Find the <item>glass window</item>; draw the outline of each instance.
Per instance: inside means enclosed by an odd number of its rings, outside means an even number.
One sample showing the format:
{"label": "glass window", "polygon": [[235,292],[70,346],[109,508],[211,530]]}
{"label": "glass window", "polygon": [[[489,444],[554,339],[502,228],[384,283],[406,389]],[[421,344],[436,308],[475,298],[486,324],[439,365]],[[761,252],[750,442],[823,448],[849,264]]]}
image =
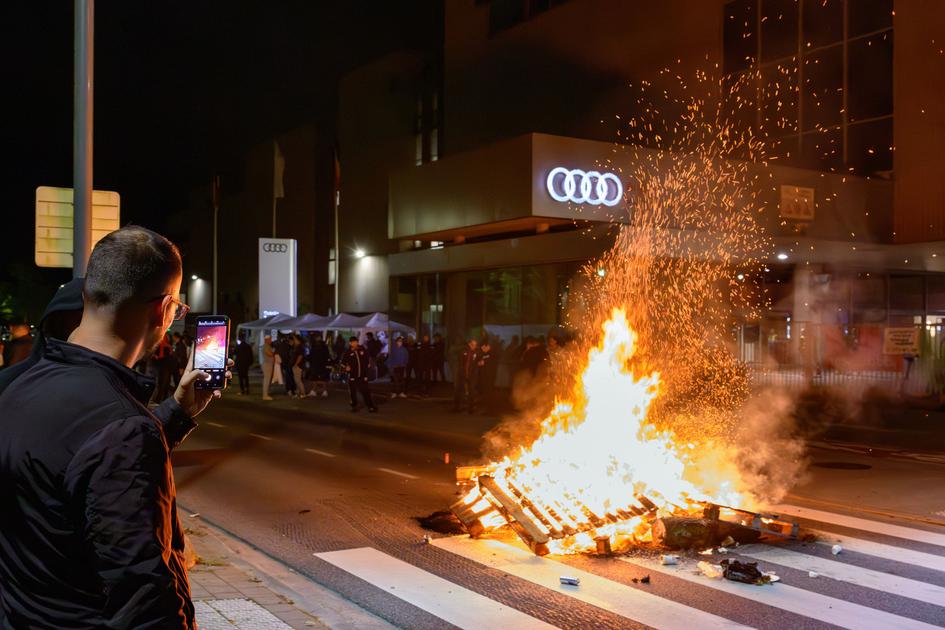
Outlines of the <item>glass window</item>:
{"label": "glass window", "polygon": [[893,33],[889,31],[875,35],[850,41],[848,45],[848,79],[849,83],[848,104],[848,115],[851,123],[861,119],[890,115],[893,111],[893,95],[892,91],[893,79]]}
{"label": "glass window", "polygon": [[848,6],[849,37],[853,37],[893,27],[893,0],[847,0]]}
{"label": "glass window", "polygon": [[803,39],[803,46],[804,50],[814,49],[832,44],[839,43],[843,38],[843,0],[806,0],[803,4],[803,17],[802,21]]}
{"label": "glass window", "polygon": [[796,56],[798,49],[798,0],[762,0],[761,35],[762,39],[761,48],[761,61],[766,62],[789,57]]}
{"label": "glass window", "polygon": [[770,65],[762,68],[762,82],[763,86],[762,101],[762,126],[768,134],[777,137],[797,132],[798,122],[797,93],[797,69],[794,63],[787,65]]}
{"label": "glass window", "polygon": [[803,131],[840,125],[842,122],[843,94],[843,54],[842,47],[836,46],[805,56],[803,66]]}
{"label": "glass window", "polygon": [[848,129],[847,150],[847,164],[855,169],[854,173],[858,175],[867,175],[893,170],[893,119],[889,117],[883,119],[850,125]]}
{"label": "glass window", "polygon": [[757,55],[757,29],[756,0],[736,0],[727,3],[724,9],[724,73],[729,74],[743,71],[750,67]]}
{"label": "glass window", "polygon": [[842,131],[839,127],[823,131],[814,131],[804,134],[802,138],[801,166],[816,169],[832,169],[837,172],[843,169]]}

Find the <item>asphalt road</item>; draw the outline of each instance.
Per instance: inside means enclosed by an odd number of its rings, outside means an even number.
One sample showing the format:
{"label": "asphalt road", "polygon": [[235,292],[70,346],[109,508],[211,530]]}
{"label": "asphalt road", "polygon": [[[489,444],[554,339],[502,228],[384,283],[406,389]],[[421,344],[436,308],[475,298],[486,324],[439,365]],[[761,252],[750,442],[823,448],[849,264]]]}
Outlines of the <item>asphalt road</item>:
{"label": "asphalt road", "polygon": [[[777,628],[919,628],[945,625],[945,465],[847,450],[813,450],[810,476],[783,508],[822,533],[818,542],[755,545],[712,557],[684,554],[677,566],[661,566],[654,557],[605,558],[588,556],[534,558],[512,538],[487,541],[435,535],[430,545],[413,517],[442,509],[454,500],[453,465],[477,458],[477,418],[441,414],[446,404],[421,401],[391,401],[377,414],[346,415],[339,400],[282,401],[270,406],[229,395],[203,415],[200,426],[174,456],[180,504],[196,518],[207,519],[397,626],[408,628],[624,628],[647,627],[684,628],[738,627]],[[752,586],[706,577],[697,572],[696,562],[741,556],[782,577],[778,585]],[[579,587],[558,584],[562,574],[579,576]],[[830,547],[839,541],[844,551],[834,556]],[[649,584],[633,580],[649,575]],[[454,431],[433,430],[438,424]]]}

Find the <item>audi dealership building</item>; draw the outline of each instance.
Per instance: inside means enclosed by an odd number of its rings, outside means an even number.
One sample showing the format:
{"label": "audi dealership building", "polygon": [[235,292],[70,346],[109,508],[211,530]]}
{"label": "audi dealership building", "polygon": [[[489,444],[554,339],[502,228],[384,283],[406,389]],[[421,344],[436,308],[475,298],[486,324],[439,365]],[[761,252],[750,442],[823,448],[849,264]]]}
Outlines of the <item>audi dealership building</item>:
{"label": "audi dealership building", "polygon": [[[945,57],[927,55],[915,45],[945,26],[945,4],[931,2],[870,1],[844,11],[842,2],[796,3],[797,18],[780,31],[763,30],[746,39],[737,16],[767,10],[760,0],[641,3],[604,1],[448,0],[443,4],[442,37],[433,49],[406,51],[381,58],[350,73],[341,84],[335,306],[345,312],[388,311],[393,319],[456,339],[488,331],[501,336],[542,334],[562,323],[577,272],[612,244],[612,219],[626,220],[628,208],[617,202],[630,154],[614,147],[622,117],[633,116],[639,81],[653,81],[656,90],[685,99],[677,81],[659,85],[661,68],[688,78],[700,70],[737,77],[746,55],[761,59],[761,71],[792,63],[831,70],[807,75],[799,98],[780,105],[787,122],[779,132],[779,152],[766,176],[764,225],[775,244],[763,279],[771,304],[761,321],[744,322],[736,333],[743,359],[784,365],[814,361],[819,367],[897,369],[903,358],[883,351],[886,329],[915,327],[932,336],[942,335],[945,316],[945,114],[943,100],[931,95],[945,89]],[[812,94],[846,94],[846,103],[815,110]],[[830,26],[807,33],[805,23]],[[766,103],[752,115],[764,117]]]}

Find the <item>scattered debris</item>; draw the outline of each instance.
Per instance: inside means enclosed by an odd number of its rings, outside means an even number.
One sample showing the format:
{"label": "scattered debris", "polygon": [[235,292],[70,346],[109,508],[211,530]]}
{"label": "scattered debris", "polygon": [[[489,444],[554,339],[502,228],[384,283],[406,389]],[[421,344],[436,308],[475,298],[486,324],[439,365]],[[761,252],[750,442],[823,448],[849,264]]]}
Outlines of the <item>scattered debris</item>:
{"label": "scattered debris", "polygon": [[298,512],[299,516],[300,515],[306,514],[311,512],[311,510],[309,509],[303,509]]}
{"label": "scattered debris", "polygon": [[819,576],[818,572],[810,571],[809,570],[808,575],[811,578],[818,578]]}
{"label": "scattered debris", "polygon": [[200,516],[200,513],[194,513],[189,515],[190,518],[195,518]]}
{"label": "scattered debris", "polygon": [[467,531],[466,529],[456,516],[451,511],[441,510],[424,517],[414,517],[424,529],[446,534],[461,534]]}
{"label": "scattered debris", "polygon": [[780,581],[780,578],[772,572],[762,572],[757,567],[757,563],[753,562],[744,562],[733,559],[725,559],[720,563],[723,571],[723,577],[729,580],[743,583],[759,585]]}
{"label": "scattered debris", "polygon": [[727,536],[721,541],[720,545],[723,547],[728,547],[737,546],[738,544],[731,536]]}
{"label": "scattered debris", "polygon": [[672,554],[666,554],[661,556],[661,565],[677,565],[679,560],[679,556]]}
{"label": "scattered debris", "polygon": [[699,552],[698,551],[699,555],[710,556],[714,554],[714,550],[713,548],[709,548]]}
{"label": "scattered debris", "polygon": [[649,584],[651,583],[651,579],[649,575],[643,576],[645,577],[640,578],[640,583],[645,584]]}
{"label": "scattered debris", "polygon": [[836,556],[837,555],[838,555],[843,551],[843,547],[838,544],[834,544],[831,549],[831,553]]}
{"label": "scattered debris", "polygon": [[723,554],[727,554],[729,550],[726,547],[722,546],[717,549],[717,553]]}
{"label": "scattered debris", "polygon": [[428,535],[424,535],[422,541],[423,539],[423,543],[428,544],[430,544],[432,541],[432,537]]}
{"label": "scattered debris", "polygon": [[806,533],[801,537],[801,541],[807,543],[813,543],[818,541],[818,536],[812,533]]}
{"label": "scattered debris", "polygon": [[561,576],[559,579],[560,583],[563,585],[579,586],[581,580],[577,577],[565,576]]}
{"label": "scattered debris", "polygon": [[717,522],[706,518],[672,517],[664,517],[654,520],[652,527],[652,534],[654,542],[665,547],[675,549],[686,549],[712,547],[717,539]]}
{"label": "scattered debris", "polygon": [[709,578],[716,579],[720,578],[724,575],[722,569],[717,565],[704,561],[700,561],[697,565],[702,574]]}

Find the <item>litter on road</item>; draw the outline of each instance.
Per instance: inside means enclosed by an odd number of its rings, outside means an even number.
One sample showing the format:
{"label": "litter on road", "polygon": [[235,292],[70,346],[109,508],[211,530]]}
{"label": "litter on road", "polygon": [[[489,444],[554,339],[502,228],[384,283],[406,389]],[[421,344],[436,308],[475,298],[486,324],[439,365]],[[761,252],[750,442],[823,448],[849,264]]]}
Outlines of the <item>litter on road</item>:
{"label": "litter on road", "polygon": [[843,551],[843,547],[838,544],[834,544],[831,549],[831,553],[836,556],[837,555],[838,555]]}

